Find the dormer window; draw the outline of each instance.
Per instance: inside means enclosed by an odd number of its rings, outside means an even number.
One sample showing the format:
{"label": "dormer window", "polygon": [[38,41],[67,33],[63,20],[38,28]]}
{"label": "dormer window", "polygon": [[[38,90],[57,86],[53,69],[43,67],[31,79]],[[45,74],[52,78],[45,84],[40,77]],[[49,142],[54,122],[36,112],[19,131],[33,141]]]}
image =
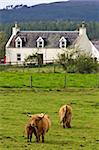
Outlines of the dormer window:
{"label": "dormer window", "polygon": [[43,41],[42,37],[39,37],[37,40],[37,48],[43,48],[44,46],[44,39]]}
{"label": "dormer window", "polygon": [[59,39],[59,47],[62,48],[66,48],[67,41],[66,40],[64,37],[61,37],[60,41]]}
{"label": "dormer window", "polygon": [[22,39],[19,37],[17,37],[15,41],[15,44],[16,48],[21,48],[22,46]]}

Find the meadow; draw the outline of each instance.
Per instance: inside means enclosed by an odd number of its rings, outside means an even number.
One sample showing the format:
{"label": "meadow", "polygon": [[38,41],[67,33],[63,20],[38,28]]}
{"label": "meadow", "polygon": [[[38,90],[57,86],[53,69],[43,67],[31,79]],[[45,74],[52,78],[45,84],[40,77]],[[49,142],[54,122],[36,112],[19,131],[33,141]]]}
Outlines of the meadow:
{"label": "meadow", "polygon": [[[77,88],[99,88],[99,73],[95,74],[76,74],[70,73],[66,74],[63,72],[56,72],[58,73],[51,72],[45,71],[47,72],[39,71],[39,72],[35,70],[23,70],[25,71],[20,70],[12,71],[7,72],[7,71],[0,72],[0,87],[3,88],[26,88],[30,87],[30,79],[32,76],[32,87],[38,89],[47,89],[51,90],[56,89],[61,89],[65,87],[63,86],[70,88],[76,87]],[[65,82],[65,78],[66,76],[66,80]]]}
{"label": "meadow", "polygon": [[[99,78],[99,74],[67,74],[67,86],[68,87],[64,88],[64,73],[41,73],[43,72],[38,73],[29,71],[24,72],[18,71],[14,72],[14,71],[7,72],[3,71],[5,72],[0,72],[0,129],[0,150],[42,150],[40,149],[47,150],[70,150],[68,149],[75,150],[99,150],[99,82],[98,84]],[[32,138],[32,143],[28,143],[24,131],[25,126],[29,119],[27,115],[28,114],[42,113],[41,112],[49,114],[52,122],[52,126],[49,131],[45,136],[45,143],[35,143],[35,137]],[[72,106],[73,110],[72,128],[68,129],[63,129],[59,122],[58,111],[60,107],[65,104],[69,104]],[[31,89],[29,86],[29,79],[32,74],[33,80],[33,86]]]}

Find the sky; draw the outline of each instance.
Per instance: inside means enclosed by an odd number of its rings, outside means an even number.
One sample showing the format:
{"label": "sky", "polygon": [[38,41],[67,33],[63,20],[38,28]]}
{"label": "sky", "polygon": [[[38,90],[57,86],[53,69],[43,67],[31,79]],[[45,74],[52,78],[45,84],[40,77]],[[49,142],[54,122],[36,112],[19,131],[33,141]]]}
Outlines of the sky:
{"label": "sky", "polygon": [[0,0],[0,9],[7,8],[5,7],[9,5],[13,5],[13,6],[22,4],[25,5],[30,6],[43,3],[49,3],[54,2],[58,1],[56,2],[61,1],[68,1],[66,0]]}

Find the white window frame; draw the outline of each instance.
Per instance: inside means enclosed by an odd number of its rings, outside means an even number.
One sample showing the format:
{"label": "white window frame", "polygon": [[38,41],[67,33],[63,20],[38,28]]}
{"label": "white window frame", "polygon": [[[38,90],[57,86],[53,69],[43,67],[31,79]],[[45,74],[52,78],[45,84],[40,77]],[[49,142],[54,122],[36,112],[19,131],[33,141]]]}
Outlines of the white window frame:
{"label": "white window frame", "polygon": [[21,48],[22,46],[22,39],[19,37],[17,37],[15,41],[15,47],[17,48]]}
{"label": "white window frame", "polygon": [[60,41],[59,39],[59,47],[62,48],[66,48],[67,44],[67,41],[64,37],[61,37]]}
{"label": "white window frame", "polygon": [[42,37],[39,37],[37,40],[37,48],[44,48],[44,41]]}

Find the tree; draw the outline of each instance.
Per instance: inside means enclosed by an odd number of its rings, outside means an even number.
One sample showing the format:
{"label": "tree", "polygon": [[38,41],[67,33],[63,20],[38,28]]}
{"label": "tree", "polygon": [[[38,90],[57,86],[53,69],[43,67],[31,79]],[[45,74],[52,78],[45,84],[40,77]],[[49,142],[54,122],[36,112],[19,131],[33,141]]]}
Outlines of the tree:
{"label": "tree", "polygon": [[58,61],[57,62],[62,66],[66,73],[67,72],[76,72],[75,62],[75,58],[78,56],[78,50],[71,48],[67,49],[66,48],[62,54],[58,54]]}
{"label": "tree", "polygon": [[98,71],[98,65],[99,67],[97,60],[96,59],[91,57],[90,55],[82,54],[78,56],[76,60],[76,64],[78,72],[81,73],[94,73]]}
{"label": "tree", "polygon": [[5,53],[5,49],[6,39],[6,34],[4,32],[0,32],[0,58],[4,58]]}
{"label": "tree", "polygon": [[72,48],[65,50],[63,54],[59,54],[58,57],[59,58],[58,61],[59,64],[62,65],[63,69],[67,72],[76,73],[74,72],[83,73],[94,73],[98,71],[99,64],[98,63],[96,59],[91,56],[91,54],[88,54],[83,52],[83,53],[78,49],[70,49]]}

